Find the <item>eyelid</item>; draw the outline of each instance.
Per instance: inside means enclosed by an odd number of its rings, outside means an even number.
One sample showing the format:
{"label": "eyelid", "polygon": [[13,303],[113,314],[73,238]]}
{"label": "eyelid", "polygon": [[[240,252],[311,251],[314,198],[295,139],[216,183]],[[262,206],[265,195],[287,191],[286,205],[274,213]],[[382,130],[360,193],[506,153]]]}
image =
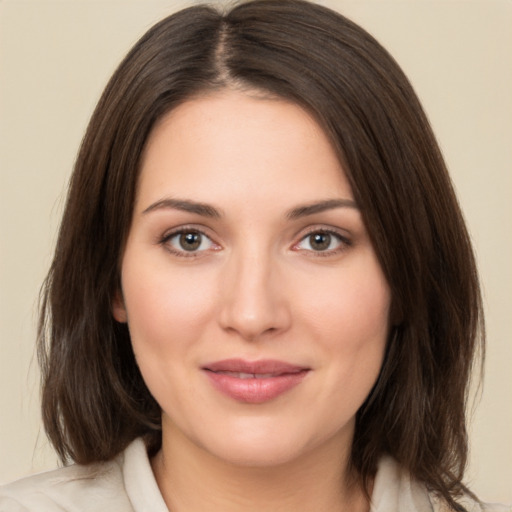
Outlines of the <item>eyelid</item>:
{"label": "eyelid", "polygon": [[[318,225],[316,226],[312,226],[306,229],[306,231],[301,232],[299,240],[293,244],[292,249],[309,253],[315,257],[323,257],[336,255],[342,252],[354,244],[348,235],[344,234],[342,230],[336,228]],[[311,249],[303,249],[298,246],[308,237],[317,233],[328,234],[333,236],[340,241],[340,245],[334,249],[329,249],[322,251],[315,251]]]}
{"label": "eyelid", "polygon": [[[157,243],[162,246],[173,255],[185,258],[196,258],[204,255],[204,253],[211,251],[218,251],[221,247],[218,243],[213,240],[212,236],[207,233],[204,227],[199,227],[196,225],[182,225],[168,230],[158,238]],[[187,233],[198,233],[203,237],[207,238],[214,247],[206,249],[193,251],[180,250],[172,246],[169,242],[175,237],[182,234],[186,234]]]}

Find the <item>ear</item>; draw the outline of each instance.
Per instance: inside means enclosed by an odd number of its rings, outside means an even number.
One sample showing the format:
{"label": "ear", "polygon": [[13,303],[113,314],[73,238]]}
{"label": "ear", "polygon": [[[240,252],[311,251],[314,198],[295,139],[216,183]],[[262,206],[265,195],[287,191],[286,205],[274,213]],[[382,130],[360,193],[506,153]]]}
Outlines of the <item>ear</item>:
{"label": "ear", "polygon": [[115,294],[112,304],[112,313],[115,320],[120,323],[127,323],[127,313],[122,293],[119,289]]}

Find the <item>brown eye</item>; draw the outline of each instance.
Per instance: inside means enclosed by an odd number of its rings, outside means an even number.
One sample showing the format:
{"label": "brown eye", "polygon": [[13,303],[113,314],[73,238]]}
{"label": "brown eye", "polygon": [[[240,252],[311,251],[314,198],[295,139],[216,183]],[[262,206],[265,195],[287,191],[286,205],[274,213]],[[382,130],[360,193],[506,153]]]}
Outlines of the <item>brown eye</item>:
{"label": "brown eye", "polygon": [[334,254],[351,245],[350,240],[335,232],[326,231],[321,229],[316,231],[311,232],[302,238],[298,244],[294,246],[297,249],[314,253],[325,253],[325,255]]}
{"label": "brown eye", "polygon": [[184,230],[175,232],[165,236],[161,241],[164,246],[173,253],[179,256],[192,256],[207,251],[215,250],[219,247],[206,235],[199,231],[184,229]]}
{"label": "brown eye", "polygon": [[332,238],[331,234],[327,233],[314,233],[309,236],[309,244],[312,249],[316,251],[324,251],[330,248]]}
{"label": "brown eye", "polygon": [[198,249],[201,245],[202,239],[202,234],[195,232],[184,233],[180,234],[179,238],[179,242],[180,248],[186,251],[194,251]]}

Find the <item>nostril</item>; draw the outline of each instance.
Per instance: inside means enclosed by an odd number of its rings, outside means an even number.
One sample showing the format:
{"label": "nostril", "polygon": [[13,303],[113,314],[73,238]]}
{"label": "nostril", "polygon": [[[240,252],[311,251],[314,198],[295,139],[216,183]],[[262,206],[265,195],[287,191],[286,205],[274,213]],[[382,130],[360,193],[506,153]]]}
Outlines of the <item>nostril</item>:
{"label": "nostril", "polygon": [[235,334],[248,341],[254,341],[261,338],[275,335],[282,330],[288,328],[290,321],[287,298],[284,292],[286,288],[278,285],[279,277],[274,266],[274,261],[266,251],[256,258],[254,254],[257,250],[253,247],[244,251],[240,249],[234,253],[220,282],[219,305],[219,323],[225,331]]}

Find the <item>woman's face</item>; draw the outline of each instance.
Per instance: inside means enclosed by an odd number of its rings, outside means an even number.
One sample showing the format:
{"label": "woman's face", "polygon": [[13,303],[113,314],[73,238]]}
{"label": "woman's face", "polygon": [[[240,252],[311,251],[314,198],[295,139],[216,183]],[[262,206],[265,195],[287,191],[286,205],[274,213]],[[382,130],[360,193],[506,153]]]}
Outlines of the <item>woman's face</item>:
{"label": "woman's face", "polygon": [[151,133],[144,156],[133,220],[122,263],[122,294],[113,306],[115,319],[128,322],[134,351],[145,382],[162,409],[163,433],[181,444],[234,463],[258,466],[283,463],[330,445],[334,457],[350,447],[356,413],[373,386],[381,367],[389,325],[390,293],[345,175],[325,134],[304,110],[288,102],[228,90],[188,101],[164,117]]}

